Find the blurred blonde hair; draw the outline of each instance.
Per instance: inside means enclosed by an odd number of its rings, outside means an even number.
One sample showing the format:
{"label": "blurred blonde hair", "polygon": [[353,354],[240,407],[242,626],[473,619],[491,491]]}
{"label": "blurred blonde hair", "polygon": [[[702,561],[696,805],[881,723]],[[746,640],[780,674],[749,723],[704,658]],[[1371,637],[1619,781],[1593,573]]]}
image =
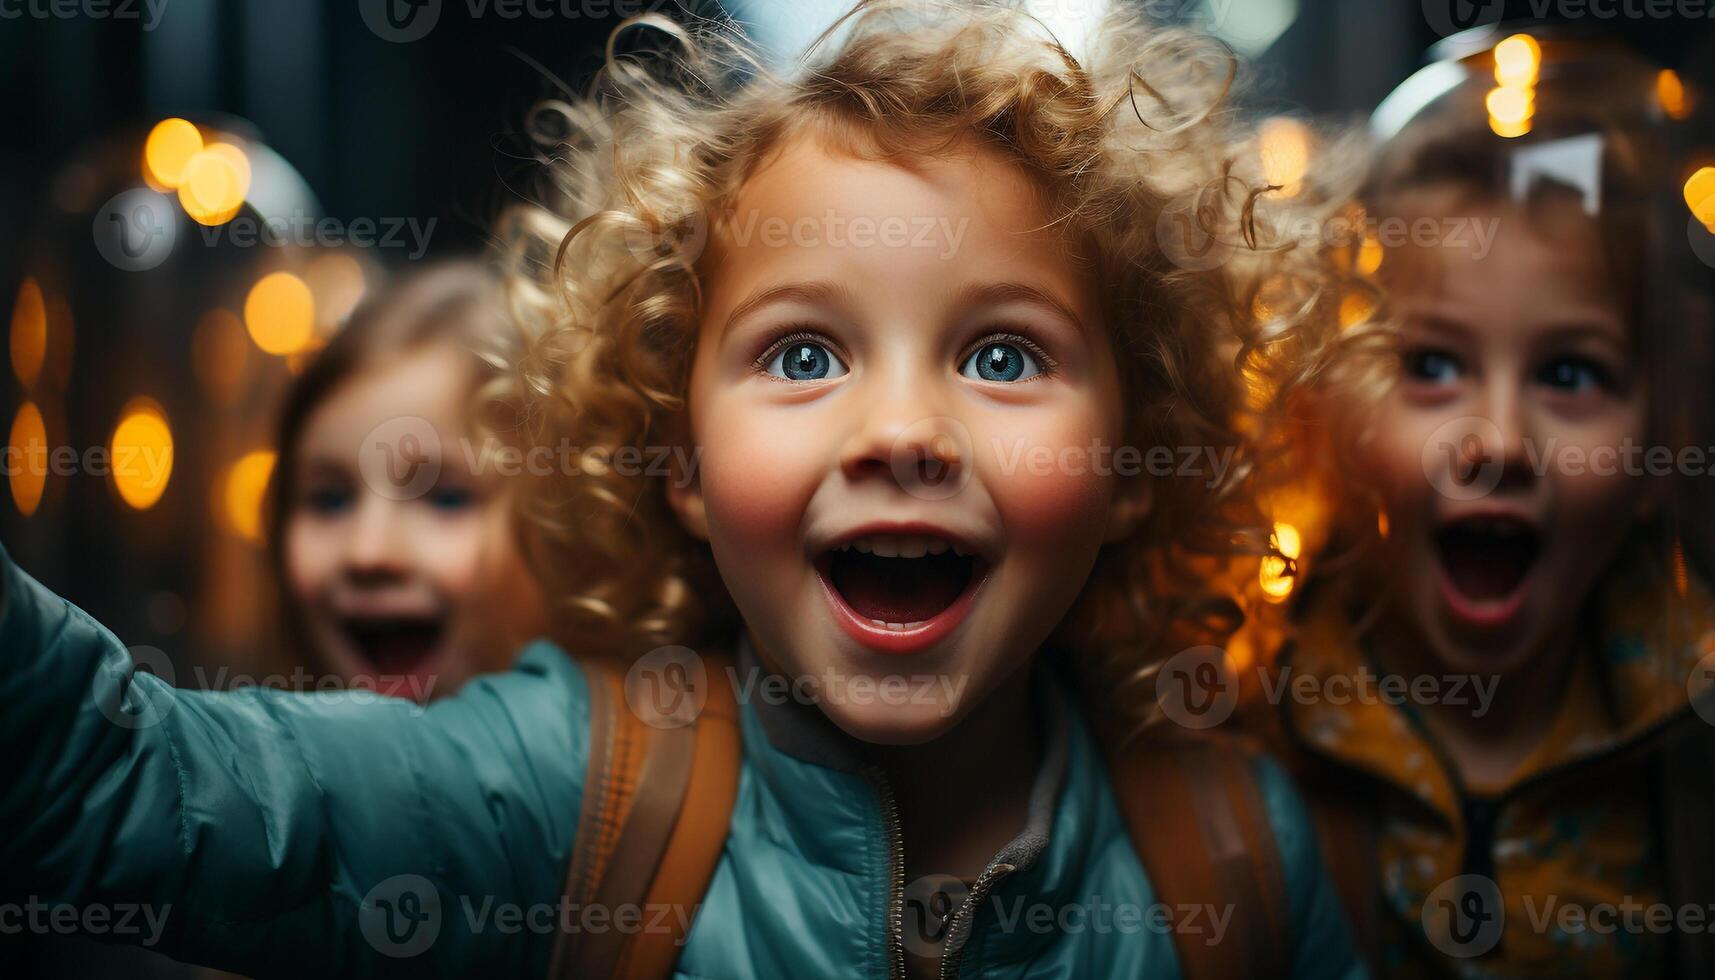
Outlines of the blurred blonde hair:
{"label": "blurred blonde hair", "polygon": [[[723,215],[742,184],[770,152],[807,129],[862,158],[908,161],[973,140],[1015,163],[1041,186],[1053,221],[1093,262],[1129,409],[1126,445],[1233,448],[1235,463],[1212,490],[1203,477],[1157,479],[1149,518],[1133,537],[1106,547],[1088,584],[1057,637],[1081,683],[1122,714],[1148,700],[1151,667],[1185,623],[1231,628],[1234,606],[1208,590],[1184,586],[1191,564],[1261,553],[1268,545],[1257,511],[1258,461],[1272,440],[1271,413],[1314,368],[1333,326],[1341,276],[1325,252],[1271,234],[1288,215],[1263,183],[1255,143],[1230,106],[1238,61],[1219,43],[1119,11],[1092,32],[1089,48],[1075,57],[1035,19],[1005,3],[876,0],[862,3],[818,41],[794,74],[775,74],[727,27],[644,15],[617,28],[588,95],[542,103],[527,120],[543,163],[542,205],[516,209],[500,222],[513,311],[532,338],[518,376],[532,438],[581,448],[581,466],[539,481],[524,500],[534,559],[556,605],[556,634],[579,654],[632,658],[663,644],[730,644],[739,620],[706,546],[683,531],[668,506],[664,477],[625,474],[602,462],[626,447],[673,445],[684,436],[685,393],[700,315],[699,258],[711,215]],[[1181,212],[1232,257],[1221,263],[1180,262],[1162,248],[1162,231]],[[1314,180],[1295,199],[1323,218],[1334,210]],[[1257,316],[1265,283],[1273,298]]]}

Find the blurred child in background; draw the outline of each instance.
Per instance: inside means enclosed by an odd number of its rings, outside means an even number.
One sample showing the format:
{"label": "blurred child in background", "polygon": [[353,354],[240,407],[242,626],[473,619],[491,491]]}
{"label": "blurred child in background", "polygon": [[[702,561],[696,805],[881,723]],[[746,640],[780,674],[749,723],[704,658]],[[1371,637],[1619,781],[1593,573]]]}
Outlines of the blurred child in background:
{"label": "blurred child in background", "polygon": [[523,643],[544,630],[541,594],[524,567],[513,523],[507,474],[493,452],[509,421],[497,405],[484,403],[482,388],[502,371],[493,358],[506,330],[493,277],[476,264],[449,264],[407,276],[364,304],[308,366],[288,392],[279,430],[280,463],[270,497],[268,548],[280,586],[285,629],[302,659],[319,671],[420,701],[450,694],[475,673],[506,669]]}
{"label": "blurred child in background", "polygon": [[1648,448],[1686,445],[1686,404],[1672,380],[1693,378],[1700,344],[1665,307],[1676,271],[1651,232],[1654,195],[1678,187],[1653,137],[1635,126],[1655,91],[1657,72],[1624,56],[1544,41],[1533,132],[1507,140],[1490,131],[1480,99],[1495,83],[1482,77],[1389,142],[1367,201],[1380,227],[1435,227],[1437,235],[1387,249],[1379,274],[1394,315],[1384,324],[1356,331],[1328,402],[1344,490],[1337,540],[1352,547],[1344,567],[1310,583],[1287,664],[1296,675],[1400,675],[1415,693],[1403,702],[1285,698],[1282,707],[1356,928],[1385,976],[1710,976],[1708,929],[1684,929],[1665,912],[1715,901],[1709,834],[1715,733],[1697,675],[1715,617],[1697,560],[1679,543],[1686,489]]}

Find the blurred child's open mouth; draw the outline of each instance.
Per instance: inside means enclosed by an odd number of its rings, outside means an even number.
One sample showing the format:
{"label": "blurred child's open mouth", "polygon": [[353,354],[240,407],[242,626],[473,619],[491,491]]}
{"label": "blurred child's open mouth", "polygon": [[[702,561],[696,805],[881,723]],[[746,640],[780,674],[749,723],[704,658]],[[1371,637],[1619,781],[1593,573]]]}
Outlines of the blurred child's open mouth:
{"label": "blurred child's open mouth", "polygon": [[838,621],[848,634],[867,647],[890,653],[913,653],[938,642],[960,624],[971,607],[972,598],[987,572],[987,563],[947,539],[931,535],[872,534],[853,538],[820,555],[815,564]]}
{"label": "blurred child's open mouth", "polygon": [[1535,527],[1524,519],[1508,516],[1484,516],[1462,519],[1443,526],[1436,534],[1435,543],[1441,574],[1441,591],[1446,605],[1457,618],[1475,627],[1491,628],[1509,623],[1519,612],[1529,591],[1525,586],[1540,553],[1540,537]]}
{"label": "blurred child's open mouth", "polygon": [[358,656],[381,677],[402,677],[418,673],[431,662],[439,651],[445,630],[443,617],[431,615],[417,616],[365,616],[344,618],[341,623],[347,639]]}

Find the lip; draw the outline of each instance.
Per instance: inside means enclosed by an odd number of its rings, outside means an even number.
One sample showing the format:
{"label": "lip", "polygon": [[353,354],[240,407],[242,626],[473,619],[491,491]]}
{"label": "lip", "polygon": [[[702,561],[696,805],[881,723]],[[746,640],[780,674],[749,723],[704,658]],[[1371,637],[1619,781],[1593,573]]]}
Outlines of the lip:
{"label": "lip", "polygon": [[1471,600],[1456,588],[1438,558],[1436,564],[1439,589],[1443,605],[1447,611],[1459,624],[1472,629],[1493,630],[1511,625],[1522,612],[1535,569],[1528,572],[1509,596],[1503,600],[1481,602]]}

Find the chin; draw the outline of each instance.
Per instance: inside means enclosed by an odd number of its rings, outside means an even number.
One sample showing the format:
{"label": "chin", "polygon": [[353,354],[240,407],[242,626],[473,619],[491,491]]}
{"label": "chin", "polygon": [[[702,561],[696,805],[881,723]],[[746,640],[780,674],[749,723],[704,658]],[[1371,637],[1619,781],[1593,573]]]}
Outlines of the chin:
{"label": "chin", "polygon": [[1461,629],[1458,624],[1448,623],[1438,611],[1419,615],[1419,621],[1428,625],[1423,631],[1429,641],[1428,645],[1441,667],[1448,672],[1481,676],[1510,674],[1526,666],[1541,645],[1541,631],[1535,623],[1523,623],[1511,628],[1497,629]]}
{"label": "chin", "polygon": [[904,705],[883,703],[863,704],[823,704],[819,707],[833,723],[848,735],[868,744],[902,746],[920,745],[936,740],[957,726],[961,719],[954,704],[945,703],[939,692],[939,679],[931,679],[926,686],[922,680],[913,680],[909,686],[915,690],[927,687],[932,693],[929,703]]}

